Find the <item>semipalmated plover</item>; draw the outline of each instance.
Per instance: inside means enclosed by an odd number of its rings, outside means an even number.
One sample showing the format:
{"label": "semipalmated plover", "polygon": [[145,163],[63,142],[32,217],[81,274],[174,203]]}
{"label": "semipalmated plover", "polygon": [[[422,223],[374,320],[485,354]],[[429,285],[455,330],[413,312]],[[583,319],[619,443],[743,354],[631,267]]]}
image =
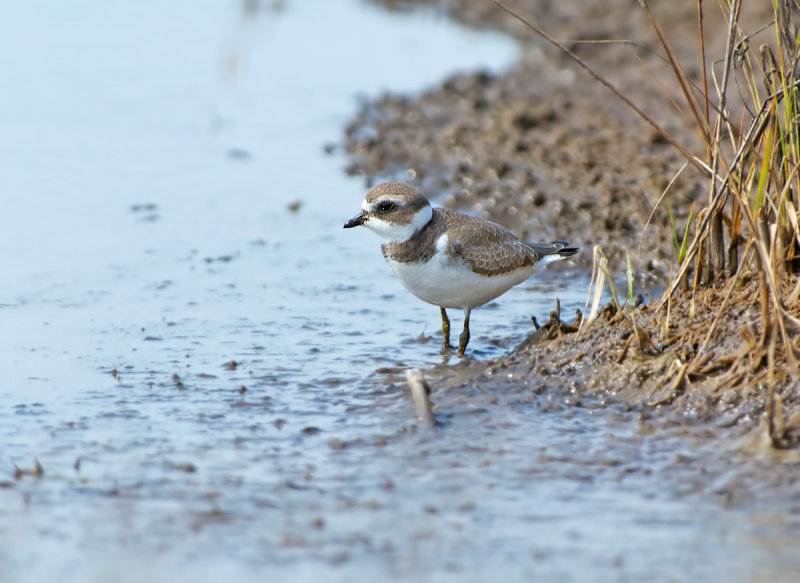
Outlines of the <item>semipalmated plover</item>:
{"label": "semipalmated plover", "polygon": [[344,224],[344,229],[364,225],[386,240],[381,248],[385,258],[406,288],[417,297],[441,308],[444,353],[449,351],[450,324],[445,308],[459,308],[465,310],[464,328],[459,340],[458,354],[463,355],[470,338],[469,321],[471,310],[492,300],[526,279],[539,267],[575,254],[579,250],[562,241],[547,243],[526,243],[498,224],[443,208],[433,208],[419,189],[404,183],[390,182],[377,185],[368,192],[362,203],[362,213]]}

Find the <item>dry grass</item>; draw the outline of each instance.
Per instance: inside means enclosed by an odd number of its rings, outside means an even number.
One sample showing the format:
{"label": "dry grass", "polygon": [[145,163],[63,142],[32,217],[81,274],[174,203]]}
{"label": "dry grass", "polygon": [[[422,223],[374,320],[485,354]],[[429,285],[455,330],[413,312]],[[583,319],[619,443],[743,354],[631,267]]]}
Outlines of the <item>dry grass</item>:
{"label": "dry grass", "polygon": [[[702,383],[712,395],[724,390],[744,391],[763,401],[769,435],[774,447],[785,448],[798,445],[800,413],[786,416],[786,410],[800,410],[795,391],[800,382],[797,354],[800,347],[800,207],[800,40],[792,17],[800,12],[799,0],[773,0],[771,20],[752,32],[740,27],[742,0],[720,0],[710,5],[697,1],[700,73],[690,74],[669,43],[670,31],[664,30],[645,0],[640,2],[674,79],[677,95],[665,94],[666,100],[692,128],[696,143],[687,143],[671,135],[654,116],[648,114],[585,61],[521,15],[497,0],[494,2],[565,53],[650,124],[707,178],[707,203],[693,213],[694,223],[679,231],[675,225],[676,265],[663,298],[645,314],[627,310],[633,333],[621,351],[620,362],[626,358],[632,345],[656,358],[668,354],[675,356],[652,391],[655,405],[670,401],[690,383]],[[711,27],[722,28],[726,45],[721,55],[707,55],[706,36]],[[666,191],[657,204],[671,204],[672,192]],[[597,277],[611,282],[607,269]],[[656,77],[651,71],[645,71],[649,83]],[[646,318],[649,324],[637,324],[637,318]]]}

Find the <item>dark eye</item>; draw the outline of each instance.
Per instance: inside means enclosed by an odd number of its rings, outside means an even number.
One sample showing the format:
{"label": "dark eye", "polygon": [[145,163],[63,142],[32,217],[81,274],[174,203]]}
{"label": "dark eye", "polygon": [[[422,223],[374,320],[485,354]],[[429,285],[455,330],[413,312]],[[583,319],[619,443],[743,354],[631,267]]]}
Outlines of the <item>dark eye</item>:
{"label": "dark eye", "polygon": [[393,202],[387,201],[382,201],[378,206],[378,210],[383,213],[387,213],[395,208],[395,204]]}

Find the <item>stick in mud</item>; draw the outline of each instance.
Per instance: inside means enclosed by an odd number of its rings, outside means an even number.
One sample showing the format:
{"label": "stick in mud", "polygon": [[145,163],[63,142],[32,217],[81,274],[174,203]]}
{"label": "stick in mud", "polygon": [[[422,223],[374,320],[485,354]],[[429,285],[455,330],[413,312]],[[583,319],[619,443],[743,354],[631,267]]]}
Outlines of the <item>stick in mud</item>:
{"label": "stick in mud", "polygon": [[430,389],[424,379],[422,371],[416,368],[406,370],[406,378],[413,402],[417,411],[417,415],[420,425],[428,429],[436,429],[436,422],[432,410],[432,406],[429,397]]}

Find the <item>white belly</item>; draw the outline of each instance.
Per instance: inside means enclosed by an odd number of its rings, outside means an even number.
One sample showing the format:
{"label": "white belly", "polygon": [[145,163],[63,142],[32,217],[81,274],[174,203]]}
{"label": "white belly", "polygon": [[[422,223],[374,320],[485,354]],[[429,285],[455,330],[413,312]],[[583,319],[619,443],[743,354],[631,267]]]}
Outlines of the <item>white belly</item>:
{"label": "white belly", "polygon": [[530,266],[502,276],[482,276],[473,272],[462,263],[454,262],[437,253],[430,261],[417,263],[400,263],[387,260],[406,289],[423,301],[445,308],[473,308],[484,304],[499,296],[529,277],[534,269]]}

